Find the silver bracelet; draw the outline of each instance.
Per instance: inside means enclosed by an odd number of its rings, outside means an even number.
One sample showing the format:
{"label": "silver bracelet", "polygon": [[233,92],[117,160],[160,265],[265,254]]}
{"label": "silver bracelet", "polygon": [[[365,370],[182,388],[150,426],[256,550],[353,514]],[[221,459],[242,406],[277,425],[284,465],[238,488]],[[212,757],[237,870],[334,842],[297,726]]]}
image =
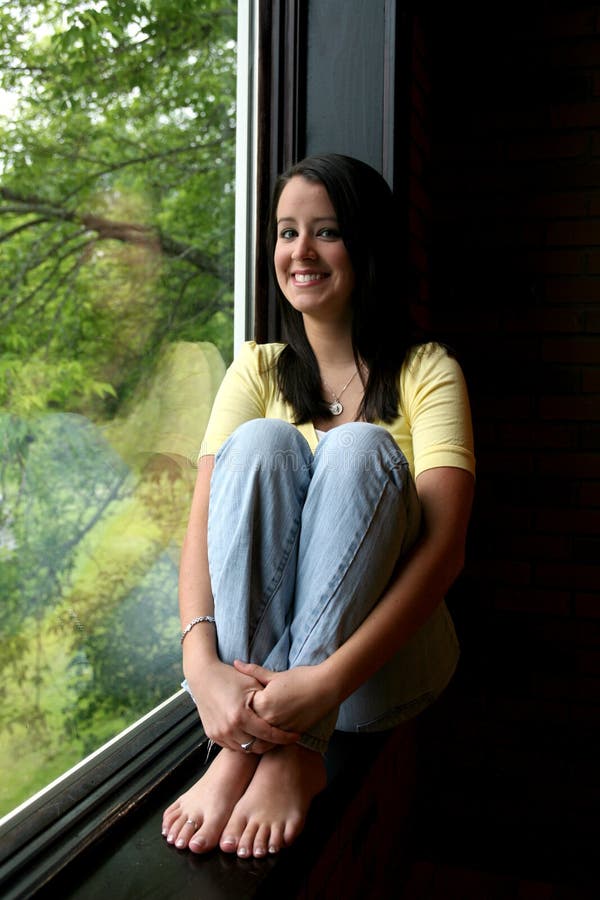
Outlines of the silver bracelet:
{"label": "silver bracelet", "polygon": [[205,622],[215,624],[215,618],[212,616],[198,616],[190,621],[186,626],[181,634],[180,643],[184,643],[183,642],[186,636],[191,630],[194,626],[200,623]]}

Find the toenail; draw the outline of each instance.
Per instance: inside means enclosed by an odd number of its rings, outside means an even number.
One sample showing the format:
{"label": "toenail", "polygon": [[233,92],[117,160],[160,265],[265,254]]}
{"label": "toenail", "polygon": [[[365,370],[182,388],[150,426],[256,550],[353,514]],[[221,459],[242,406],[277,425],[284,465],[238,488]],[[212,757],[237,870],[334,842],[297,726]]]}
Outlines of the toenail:
{"label": "toenail", "polygon": [[238,849],[238,855],[241,857],[245,857],[247,854],[247,849],[243,847],[242,847]]}
{"label": "toenail", "polygon": [[176,843],[176,846],[179,848],[183,847],[185,844],[185,842],[183,838],[179,838]]}
{"label": "toenail", "polygon": [[273,845],[269,846],[269,853],[274,854],[278,852],[278,847],[274,846],[276,845]]}
{"label": "toenail", "polygon": [[265,855],[265,848],[263,847],[256,847],[254,851],[254,855],[257,857],[261,857],[261,856]]}
{"label": "toenail", "polygon": [[201,848],[205,846],[206,842],[204,838],[200,836],[190,839],[190,847]]}

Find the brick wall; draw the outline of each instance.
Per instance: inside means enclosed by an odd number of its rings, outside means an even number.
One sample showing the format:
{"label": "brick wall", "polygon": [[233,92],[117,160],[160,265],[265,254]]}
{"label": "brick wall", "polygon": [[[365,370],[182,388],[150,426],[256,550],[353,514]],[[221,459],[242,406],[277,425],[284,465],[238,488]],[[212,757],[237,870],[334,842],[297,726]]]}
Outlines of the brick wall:
{"label": "brick wall", "polygon": [[594,872],[600,783],[598,728],[600,713],[600,425],[600,6],[557,4],[552,14],[482,6],[479,13],[436,12],[425,24],[430,56],[432,153],[427,185],[432,210],[427,238],[431,320],[457,349],[469,381],[477,439],[478,484],[467,568],[450,599],[464,648],[461,671],[448,695],[422,723],[425,833],[432,852],[535,874],[582,878]]}

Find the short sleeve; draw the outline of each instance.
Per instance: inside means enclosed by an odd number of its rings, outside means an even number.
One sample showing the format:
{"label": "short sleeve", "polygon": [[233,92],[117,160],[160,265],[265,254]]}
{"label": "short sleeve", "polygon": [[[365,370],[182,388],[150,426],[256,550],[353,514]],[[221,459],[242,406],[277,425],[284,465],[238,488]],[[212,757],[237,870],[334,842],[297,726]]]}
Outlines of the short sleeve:
{"label": "short sleeve", "polygon": [[402,387],[402,398],[412,437],[415,477],[427,469],[445,466],[461,468],[475,474],[474,440],[469,399],[463,372],[457,360],[438,344],[428,344],[415,350],[407,365]]}

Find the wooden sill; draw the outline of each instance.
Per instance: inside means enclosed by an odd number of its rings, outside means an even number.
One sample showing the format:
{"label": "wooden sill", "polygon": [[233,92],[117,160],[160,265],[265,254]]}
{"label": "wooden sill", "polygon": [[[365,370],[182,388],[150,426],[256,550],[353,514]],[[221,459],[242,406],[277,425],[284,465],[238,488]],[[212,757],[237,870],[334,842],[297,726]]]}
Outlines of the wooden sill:
{"label": "wooden sill", "polygon": [[252,898],[294,898],[301,899],[382,896],[386,885],[397,885],[405,859],[402,853],[414,785],[414,729],[409,725],[383,735],[334,735],[327,758],[329,785],[314,802],[303,833],[293,847],[265,860],[243,860],[217,850],[203,857],[170,847],[161,836],[160,824],[164,807],[196,780],[203,768],[205,749],[200,748],[78,857],[30,897],[60,896],[63,900],[120,900],[125,898],[159,900],[176,897],[180,900],[244,900]]}

